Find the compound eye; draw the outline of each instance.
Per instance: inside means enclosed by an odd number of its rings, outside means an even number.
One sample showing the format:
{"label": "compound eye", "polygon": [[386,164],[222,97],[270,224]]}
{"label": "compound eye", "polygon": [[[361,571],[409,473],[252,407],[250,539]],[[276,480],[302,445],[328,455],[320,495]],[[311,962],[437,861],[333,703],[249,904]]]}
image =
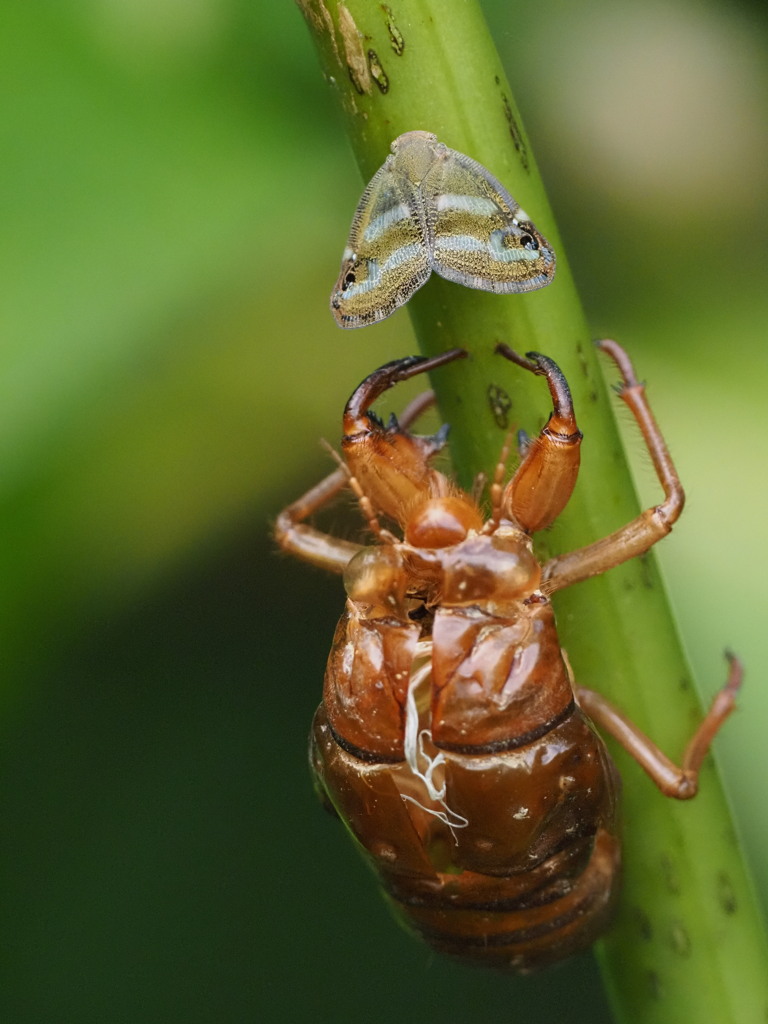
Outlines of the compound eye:
{"label": "compound eye", "polygon": [[408,578],[403,566],[402,556],[396,548],[389,546],[370,547],[362,548],[350,561],[344,572],[344,584],[348,597],[355,603],[394,613],[401,613],[403,609]]}
{"label": "compound eye", "polygon": [[448,496],[429,500],[411,515],[405,529],[405,541],[414,547],[427,548],[445,548],[459,543],[465,539],[471,530],[480,531],[483,522],[475,506],[465,499],[457,496]]}

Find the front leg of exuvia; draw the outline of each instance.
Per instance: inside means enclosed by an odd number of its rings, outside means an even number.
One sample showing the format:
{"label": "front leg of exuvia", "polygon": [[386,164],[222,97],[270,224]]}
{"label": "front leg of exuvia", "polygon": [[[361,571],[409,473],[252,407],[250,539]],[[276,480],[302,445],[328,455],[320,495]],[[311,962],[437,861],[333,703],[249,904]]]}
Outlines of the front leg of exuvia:
{"label": "front leg of exuvia", "polygon": [[[553,410],[539,435],[528,443],[521,462],[500,498],[500,515],[516,523],[530,535],[550,526],[563,510],[571,497],[579,472],[582,435],[577,426],[570,390],[566,378],[556,363],[548,357],[531,351],[524,358],[506,345],[501,343],[496,346],[496,351],[522,368],[547,380],[553,403]],[[491,494],[495,512],[496,507],[495,495]]]}

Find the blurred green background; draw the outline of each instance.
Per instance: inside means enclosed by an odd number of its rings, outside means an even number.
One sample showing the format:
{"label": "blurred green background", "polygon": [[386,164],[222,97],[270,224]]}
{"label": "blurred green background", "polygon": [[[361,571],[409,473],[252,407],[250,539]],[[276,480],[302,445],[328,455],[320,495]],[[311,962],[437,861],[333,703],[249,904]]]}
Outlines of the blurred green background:
{"label": "blurred green background", "polygon": [[[287,0],[38,0],[0,6],[0,461],[2,680],[0,1019],[18,1024],[392,1020],[465,1024],[486,1019],[601,1023],[609,1019],[590,956],[540,978],[509,980],[444,963],[397,930],[345,834],[314,803],[305,762],[306,737],[341,596],[340,583],[277,554],[268,532],[276,512],[330,467],[317,438],[336,439],[343,400],[371,367],[415,349],[405,312],[366,332],[339,332],[326,305],[361,184],[298,10]],[[595,334],[613,334],[633,352],[686,484],[689,508],[660,557],[702,693],[708,698],[724,677],[724,646],[741,654],[749,673],[740,709],[716,745],[763,904],[768,896],[768,822],[762,785],[768,766],[766,463],[765,427],[768,62],[764,3],[633,3],[623,0],[531,5],[489,0],[485,5],[548,186]],[[649,503],[658,492],[639,439],[628,431],[641,495]]]}

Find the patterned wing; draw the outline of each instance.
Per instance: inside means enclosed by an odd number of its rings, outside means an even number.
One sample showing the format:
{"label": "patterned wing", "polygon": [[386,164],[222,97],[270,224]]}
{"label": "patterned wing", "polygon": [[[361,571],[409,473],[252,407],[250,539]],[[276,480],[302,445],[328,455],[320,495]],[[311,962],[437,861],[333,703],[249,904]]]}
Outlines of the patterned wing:
{"label": "patterned wing", "polygon": [[427,242],[425,213],[419,192],[401,168],[396,153],[389,157],[372,179],[364,192],[356,212],[343,258],[340,274],[331,296],[331,309],[339,327],[354,328],[374,323],[388,316],[407,301],[415,291],[425,283],[431,272]]}
{"label": "patterned wing", "polygon": [[525,213],[497,179],[479,163],[458,152],[443,146],[421,186],[427,217],[432,267],[441,276],[469,287],[498,293],[523,292],[540,288],[551,282],[555,271],[555,254]]}

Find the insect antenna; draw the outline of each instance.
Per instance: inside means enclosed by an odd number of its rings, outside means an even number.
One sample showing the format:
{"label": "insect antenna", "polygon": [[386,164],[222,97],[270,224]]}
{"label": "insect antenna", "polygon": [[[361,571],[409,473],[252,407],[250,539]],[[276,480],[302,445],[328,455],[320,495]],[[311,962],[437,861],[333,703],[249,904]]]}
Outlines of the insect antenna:
{"label": "insect antenna", "polygon": [[482,494],[487,482],[487,476],[484,472],[480,471],[476,475],[472,483],[470,494],[472,501],[479,506],[481,502]]}
{"label": "insect antenna", "polygon": [[483,534],[493,534],[499,527],[502,511],[502,502],[504,491],[504,480],[515,434],[514,430],[510,430],[506,435],[501,451],[500,456],[495,468],[489,491],[491,503],[491,514],[483,529]]}

